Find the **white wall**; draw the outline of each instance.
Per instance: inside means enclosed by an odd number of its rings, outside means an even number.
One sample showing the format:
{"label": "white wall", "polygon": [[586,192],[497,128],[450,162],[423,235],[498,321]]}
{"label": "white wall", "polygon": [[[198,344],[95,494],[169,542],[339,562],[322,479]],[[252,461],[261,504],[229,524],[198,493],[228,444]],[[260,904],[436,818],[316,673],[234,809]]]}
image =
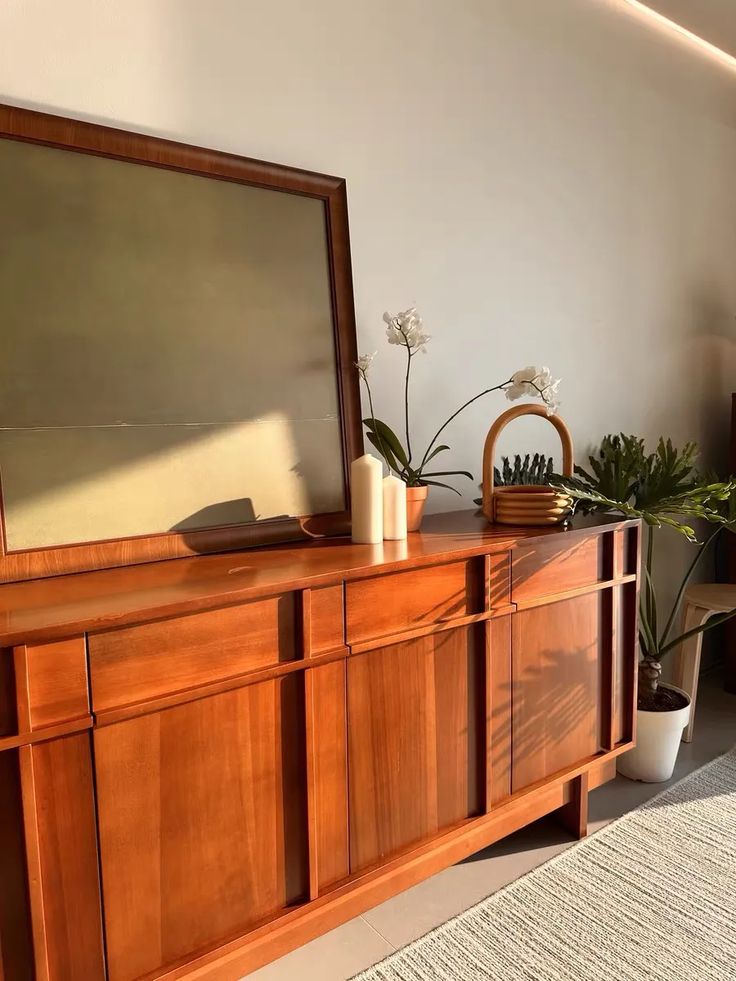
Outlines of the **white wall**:
{"label": "white wall", "polygon": [[[381,312],[417,303],[433,336],[427,356],[415,364],[416,445],[463,399],[530,362],[548,363],[563,379],[563,411],[581,451],[611,429],[700,439],[713,462],[723,462],[730,390],[736,387],[736,73],[653,25],[622,0],[286,0],[270,4],[233,0],[64,0],[6,0],[0,7],[0,99],[345,176],[348,184],[360,347],[381,352],[374,376],[381,414],[400,422],[400,352],[383,344]],[[460,419],[448,433],[454,465],[478,472],[484,431],[505,403],[493,396]],[[537,420],[510,433],[506,450],[555,446]],[[434,494],[434,509],[458,506],[455,498],[443,491]]]}

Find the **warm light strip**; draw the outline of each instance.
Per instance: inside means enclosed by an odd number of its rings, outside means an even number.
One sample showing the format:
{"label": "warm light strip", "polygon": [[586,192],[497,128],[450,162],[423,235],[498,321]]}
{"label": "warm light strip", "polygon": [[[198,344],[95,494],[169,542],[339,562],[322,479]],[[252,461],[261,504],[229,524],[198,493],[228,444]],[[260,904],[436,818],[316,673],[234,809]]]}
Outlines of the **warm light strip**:
{"label": "warm light strip", "polygon": [[726,52],[672,20],[638,0],[625,0],[629,5],[635,8],[644,15],[650,18],[666,28],[677,33],[695,44],[710,55],[732,68],[736,68],[736,57]]}

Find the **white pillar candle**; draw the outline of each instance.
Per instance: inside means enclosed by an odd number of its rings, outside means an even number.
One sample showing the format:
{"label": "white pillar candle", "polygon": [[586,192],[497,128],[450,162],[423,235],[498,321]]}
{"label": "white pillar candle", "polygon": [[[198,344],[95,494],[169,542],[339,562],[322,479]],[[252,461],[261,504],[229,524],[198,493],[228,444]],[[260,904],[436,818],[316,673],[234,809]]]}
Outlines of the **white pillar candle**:
{"label": "white pillar candle", "polygon": [[407,521],[406,486],[404,482],[392,474],[383,478],[383,536],[385,540],[404,540],[407,536]]}
{"label": "white pillar candle", "polygon": [[353,542],[365,544],[377,544],[383,541],[383,502],[382,481],[383,467],[379,460],[367,453],[351,463],[352,537]]}

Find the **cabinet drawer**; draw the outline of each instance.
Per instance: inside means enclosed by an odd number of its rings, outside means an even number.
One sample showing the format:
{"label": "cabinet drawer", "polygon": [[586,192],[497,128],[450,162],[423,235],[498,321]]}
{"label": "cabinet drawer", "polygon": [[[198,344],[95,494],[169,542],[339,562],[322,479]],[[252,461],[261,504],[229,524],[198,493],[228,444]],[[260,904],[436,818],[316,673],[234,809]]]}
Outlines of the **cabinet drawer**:
{"label": "cabinet drawer", "polygon": [[601,536],[596,535],[582,539],[576,537],[567,542],[559,542],[559,535],[550,541],[518,546],[512,550],[511,601],[517,603],[597,583],[602,579],[602,557]]}
{"label": "cabinet drawer", "polygon": [[346,584],[347,641],[353,643],[399,634],[404,631],[479,613],[484,609],[484,575],[483,556],[470,560],[393,574]]}
{"label": "cabinet drawer", "polygon": [[296,659],[301,655],[301,638],[297,623],[297,599],[293,592],[241,605],[89,635],[90,674],[93,710],[98,712],[188,689]]}

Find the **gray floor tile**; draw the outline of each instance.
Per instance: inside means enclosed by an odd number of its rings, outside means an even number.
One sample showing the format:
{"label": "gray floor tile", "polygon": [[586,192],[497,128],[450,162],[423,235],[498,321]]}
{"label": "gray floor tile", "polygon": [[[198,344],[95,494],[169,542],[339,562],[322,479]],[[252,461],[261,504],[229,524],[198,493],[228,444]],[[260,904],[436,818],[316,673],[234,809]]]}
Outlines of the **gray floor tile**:
{"label": "gray floor tile", "polygon": [[368,966],[382,959],[393,951],[393,947],[385,940],[360,916],[344,924],[274,962],[248,975],[248,981],[344,981]]}

